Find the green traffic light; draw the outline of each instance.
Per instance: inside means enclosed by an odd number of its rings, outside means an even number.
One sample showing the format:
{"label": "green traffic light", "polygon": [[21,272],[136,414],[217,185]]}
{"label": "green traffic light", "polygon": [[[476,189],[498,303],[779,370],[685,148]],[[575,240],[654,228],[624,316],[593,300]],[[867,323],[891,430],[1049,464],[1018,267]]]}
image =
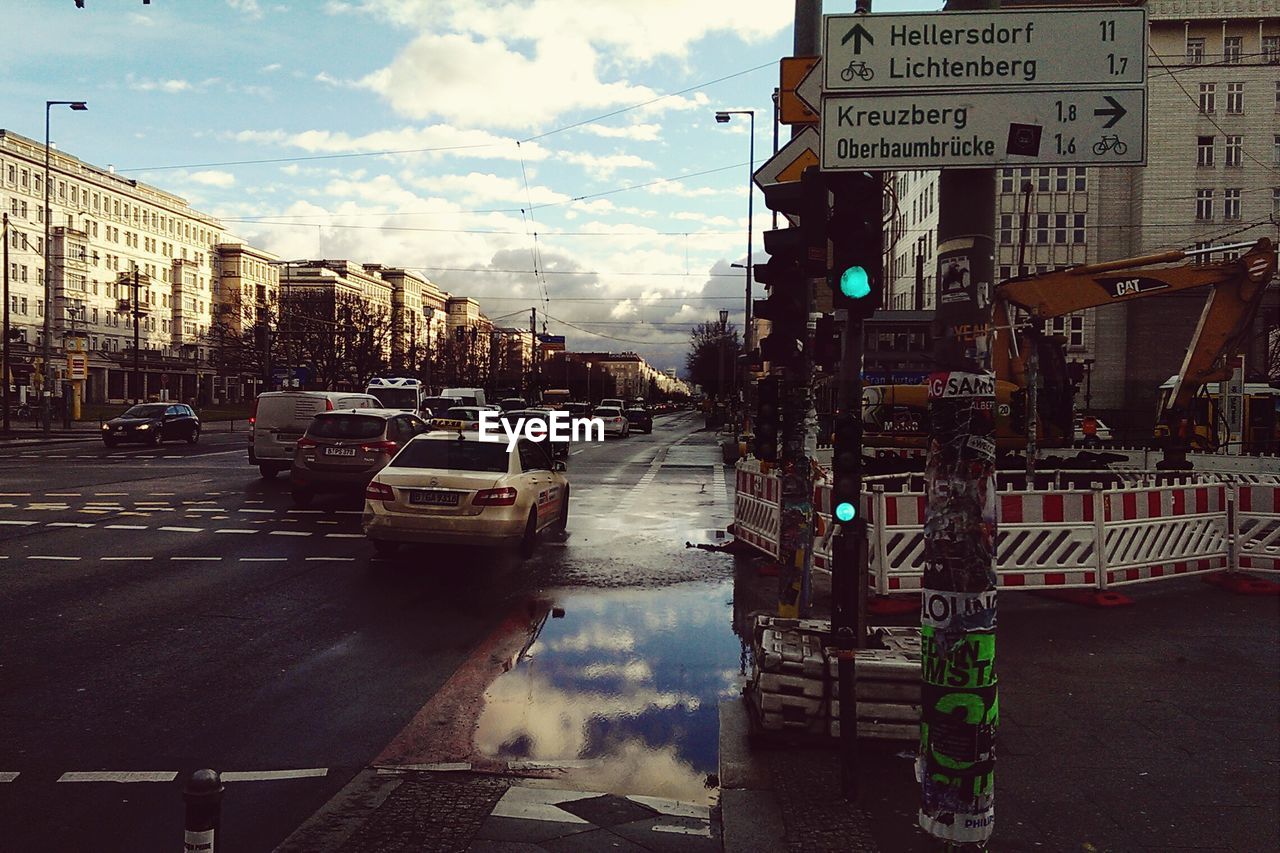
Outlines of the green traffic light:
{"label": "green traffic light", "polygon": [[841,522],[847,522],[851,521],[855,518],[857,513],[856,508],[851,502],[841,502],[835,506],[835,518]]}
{"label": "green traffic light", "polygon": [[854,299],[861,299],[870,295],[871,289],[868,274],[863,267],[854,265],[848,268],[841,274],[839,285],[841,294],[846,297]]}

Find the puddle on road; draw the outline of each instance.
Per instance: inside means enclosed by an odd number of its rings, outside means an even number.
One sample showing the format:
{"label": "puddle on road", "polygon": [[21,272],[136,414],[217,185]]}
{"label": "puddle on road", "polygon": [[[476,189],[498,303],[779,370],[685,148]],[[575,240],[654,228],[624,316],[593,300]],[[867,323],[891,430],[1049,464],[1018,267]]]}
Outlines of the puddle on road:
{"label": "puddle on road", "polygon": [[706,775],[718,772],[718,702],[738,693],[740,645],[732,630],[732,579],[720,582],[685,584],[650,590],[566,590],[551,595],[555,607],[564,609],[564,618],[549,618],[517,664],[489,685],[475,730],[474,749],[480,755],[505,762],[525,762],[515,767],[539,774],[544,767],[560,788],[666,797],[711,804],[717,792],[706,787]]}

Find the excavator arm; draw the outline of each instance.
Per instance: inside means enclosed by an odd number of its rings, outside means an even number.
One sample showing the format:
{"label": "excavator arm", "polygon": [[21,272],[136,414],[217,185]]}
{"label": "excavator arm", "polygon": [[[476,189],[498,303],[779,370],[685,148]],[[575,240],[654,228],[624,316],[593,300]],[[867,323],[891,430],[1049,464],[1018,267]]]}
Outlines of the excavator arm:
{"label": "excavator arm", "polygon": [[1212,288],[1160,419],[1175,434],[1177,420],[1188,413],[1193,399],[1205,383],[1229,377],[1228,356],[1242,351],[1266,287],[1277,271],[1276,249],[1269,239],[1262,238],[1237,260],[1160,267],[1189,257],[1185,252],[1177,251],[1091,265],[1009,280],[997,286],[997,309],[1012,304],[1043,320],[1102,305],[1122,303],[1204,287]]}

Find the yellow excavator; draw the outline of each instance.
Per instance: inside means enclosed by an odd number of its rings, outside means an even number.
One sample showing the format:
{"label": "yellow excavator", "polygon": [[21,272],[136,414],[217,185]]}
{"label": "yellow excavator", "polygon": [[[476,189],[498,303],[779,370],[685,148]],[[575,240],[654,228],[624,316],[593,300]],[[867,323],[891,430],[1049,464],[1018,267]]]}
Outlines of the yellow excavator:
{"label": "yellow excavator", "polygon": [[[1277,270],[1276,248],[1270,239],[1262,238],[1255,242],[1192,252],[1174,251],[1069,268],[1006,280],[995,287],[993,310],[997,448],[1005,452],[1027,449],[1028,374],[1034,351],[1038,382],[1034,409],[1038,447],[1070,447],[1074,438],[1073,385],[1069,377],[1062,345],[1015,316],[1017,308],[1032,320],[1043,321],[1089,308],[1127,302],[1200,288],[1210,288],[1205,305],[1172,389],[1163,396],[1154,434],[1166,451],[1166,460],[1177,464],[1191,447],[1209,447],[1215,424],[1195,422],[1193,401],[1205,384],[1230,378],[1230,361],[1245,347],[1265,290]],[[925,385],[868,385],[863,394],[864,447],[925,449],[928,438],[928,394]],[[1234,260],[1169,265],[1208,253],[1248,249]]]}

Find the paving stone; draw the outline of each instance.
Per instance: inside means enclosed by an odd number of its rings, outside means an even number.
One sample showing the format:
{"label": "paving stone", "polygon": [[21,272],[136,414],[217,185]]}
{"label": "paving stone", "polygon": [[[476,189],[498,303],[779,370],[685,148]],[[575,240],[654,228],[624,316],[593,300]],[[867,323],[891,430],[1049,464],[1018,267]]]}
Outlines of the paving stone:
{"label": "paving stone", "polygon": [[341,849],[341,853],[452,853],[467,847],[508,786],[504,780],[470,774],[425,774],[408,778],[394,791]]}
{"label": "paving stone", "polygon": [[590,832],[576,834],[545,842],[540,845],[543,849],[552,853],[595,853],[595,851],[617,851],[617,853],[647,853],[646,848],[613,833],[607,829],[597,829]]}
{"label": "paving stone", "polygon": [[589,823],[571,823],[495,816],[491,815],[481,825],[476,838],[497,841],[514,841],[523,840],[531,842],[539,842],[581,832],[593,830],[597,827]]}
{"label": "paving stone", "polygon": [[666,816],[653,818],[616,825],[610,828],[611,833],[627,839],[654,853],[718,853],[721,848],[719,835],[707,820]]}

